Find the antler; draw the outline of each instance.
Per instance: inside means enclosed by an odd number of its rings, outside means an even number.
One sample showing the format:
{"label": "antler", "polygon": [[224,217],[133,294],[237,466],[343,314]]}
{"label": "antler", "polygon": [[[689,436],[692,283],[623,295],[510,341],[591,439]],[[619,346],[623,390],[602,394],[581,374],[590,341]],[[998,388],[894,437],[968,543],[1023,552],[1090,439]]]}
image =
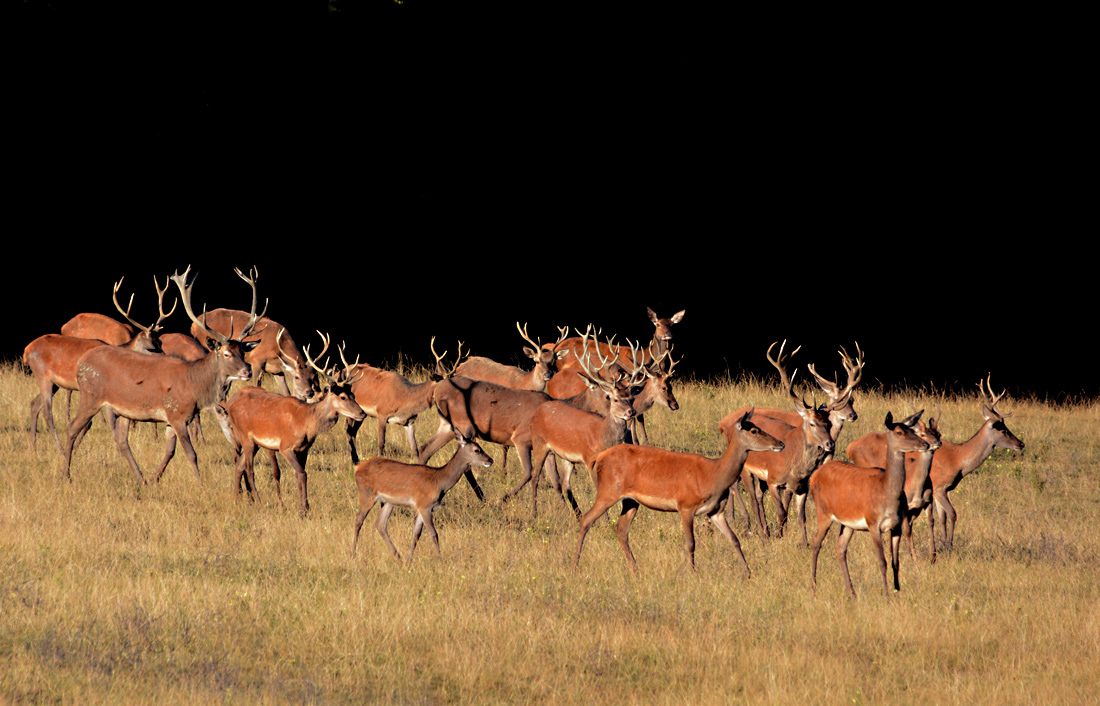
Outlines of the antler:
{"label": "antler", "polygon": [[434,347],[435,337],[433,336],[430,342],[430,347],[435,360],[436,374],[443,378],[448,378],[453,377],[462,361],[463,356],[462,351],[463,341],[458,341],[458,351],[454,366],[448,368],[443,362],[444,357],[448,354],[446,350],[441,354],[436,353]]}
{"label": "antler", "polygon": [[123,310],[117,298],[117,294],[124,279],[122,278],[114,284],[112,298],[116,308],[123,316],[128,321],[134,326],[148,333],[155,331],[160,330],[162,322],[173,313],[179,300],[175,301],[172,308],[169,312],[165,313],[163,309],[163,298],[169,286],[167,280],[164,289],[160,288],[154,275],[154,285],[158,294],[158,307],[159,317],[155,323],[149,326],[145,326],[130,317],[134,295],[132,292],[127,308]]}
{"label": "antler", "polygon": [[996,404],[1003,398],[1007,391],[1007,387],[998,395],[992,394],[991,379],[991,373],[988,373],[986,381],[979,380],[978,387],[982,394],[983,398],[987,400],[985,407],[994,415],[1002,419],[1013,413],[1003,414],[996,409]]}

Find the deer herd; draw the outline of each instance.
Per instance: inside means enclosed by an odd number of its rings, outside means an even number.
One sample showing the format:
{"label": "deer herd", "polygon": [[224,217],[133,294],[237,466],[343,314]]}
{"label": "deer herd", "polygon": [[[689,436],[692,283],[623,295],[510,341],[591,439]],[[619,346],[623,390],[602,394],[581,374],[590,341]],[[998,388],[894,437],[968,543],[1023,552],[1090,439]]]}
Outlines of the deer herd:
{"label": "deer herd", "polygon": [[[321,333],[322,351],[314,357],[281,325],[257,311],[256,271],[235,273],[250,287],[250,310],[219,308],[197,314],[192,302],[191,268],[172,276],[192,335],[162,333],[164,322],[176,309],[163,306],[169,284],[155,283],[159,316],[152,325],[140,325],[118,301],[122,280],[114,285],[113,304],[129,325],[99,314],[80,313],[54,334],[41,335],[25,348],[23,360],[36,379],[39,394],[30,402],[30,445],[34,449],[40,415],[62,454],[64,476],[70,480],[74,453],[99,412],[139,483],[147,482],[128,444],[132,422],[164,423],[167,447],[153,479],[160,480],[180,443],[197,478],[201,478],[195,446],[200,410],[211,410],[235,453],[235,491],[258,501],[253,458],[266,449],[281,506],[279,455],[294,469],[302,515],[309,511],[306,465],[313,442],[343,417],[359,501],[351,552],[355,553],[362,523],[378,503],[377,530],[394,556],[400,556],[386,530],[393,507],[406,506],[417,512],[409,559],[425,526],[440,554],[433,514],[445,494],[464,476],[480,501],[485,498],[473,472],[494,463],[480,445],[489,442],[516,449],[523,476],[502,498],[505,502],[531,484],[531,514],[537,513],[537,493],[543,473],[580,522],[573,564],[577,568],[588,531],[615,503],[622,506],[614,531],[632,570],[638,570],[627,536],[639,507],[680,514],[688,565],[694,571],[694,521],[703,516],[730,542],[747,577],[750,571],[733,526],[733,496],[741,507],[748,531],[771,537],[764,507],[766,494],[775,506],[775,534],[781,538],[789,513],[797,511],[803,545],[811,548],[811,584],[816,591],[817,559],[822,542],[834,524],[839,526],[836,550],[848,594],[855,596],[847,565],[847,547],[856,530],[869,532],[887,596],[891,595],[883,537],[888,534],[894,591],[899,590],[899,553],[903,535],[913,558],[912,524],[928,509],[931,562],[937,560],[936,519],[943,529],[943,551],[951,551],[957,515],[948,494],[998,447],[1020,452],[1025,446],[1007,427],[988,377],[979,383],[985,421],[969,440],[956,444],[940,438],[940,413],[923,423],[921,409],[898,421],[888,412],[883,427],[848,444],[845,462],[834,458],[842,425],[857,420],[853,394],[865,368],[863,351],[838,350],[848,379],[842,386],[807,368],[826,399],[819,405],[796,392],[786,342],[773,344],[766,353],[792,408],[745,407],[733,411],[716,425],[728,444],[719,459],[649,445],[642,416],[656,405],[679,409],[670,382],[675,366],[672,327],[684,318],[684,310],[667,319],[647,310],[655,331],[650,344],[616,343],[590,326],[571,337],[563,327],[555,341],[543,343],[515,324],[534,367],[524,370],[485,358],[464,356],[460,341],[453,364],[430,343],[435,365],[427,382],[414,382],[393,371],[348,362],[341,344],[338,365],[325,365],[331,338]],[[78,403],[63,440],[55,426],[52,405],[55,390],[77,391]],[[586,466],[596,498],[586,513],[579,507],[571,485],[575,464]],[[367,415],[377,419],[377,456],[360,461],[355,437]],[[387,425],[404,426],[412,463],[385,457]],[[414,426],[417,416],[434,407],[440,427],[422,446],[417,443]],[[452,439],[459,447],[442,467],[427,465]],[[806,496],[813,498],[817,521],[811,544],[806,528]],[[275,376],[278,392],[260,388],[262,374]],[[738,482],[750,501],[746,508]]]}

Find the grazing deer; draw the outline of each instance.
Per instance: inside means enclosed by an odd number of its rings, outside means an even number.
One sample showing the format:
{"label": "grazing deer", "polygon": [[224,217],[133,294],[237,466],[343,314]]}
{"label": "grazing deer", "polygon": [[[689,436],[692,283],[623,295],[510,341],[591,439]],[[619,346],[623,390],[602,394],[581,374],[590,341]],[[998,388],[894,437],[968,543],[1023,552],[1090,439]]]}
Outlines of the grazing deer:
{"label": "grazing deer", "polygon": [[[47,334],[32,341],[24,350],[23,361],[30,368],[38,383],[39,393],[30,403],[30,447],[35,448],[38,416],[41,412],[60,452],[64,452],[53,418],[52,403],[55,391],[59,388],[71,392],[78,389],[77,376],[77,361],[90,350],[106,345],[112,345],[142,353],[157,353],[160,349],[158,335],[162,322],[173,313],[175,306],[166,313],[163,308],[163,296],[168,287],[160,288],[154,277],[154,282],[158,295],[159,318],[151,326],[143,326],[129,318],[130,307],[123,311],[117,300],[117,293],[121,285],[122,279],[114,285],[113,299],[120,312],[137,327],[140,333],[136,335],[128,335],[121,344],[113,344],[106,341],[63,334]],[[69,331],[81,331],[78,325],[70,326],[75,319],[66,324]],[[94,315],[88,314],[84,319],[85,323]],[[111,339],[117,341],[120,337],[116,336]],[[125,325],[115,322],[120,328]],[[82,332],[91,332],[86,328]]]}
{"label": "grazing deer", "polygon": [[[914,428],[916,435],[928,444],[928,450],[906,453],[905,476],[906,513],[902,519],[902,534],[907,542],[911,558],[915,558],[912,534],[912,525],[923,510],[931,504],[933,492],[930,476],[930,471],[935,452],[942,444],[939,423],[941,412],[937,404],[937,415],[926,424],[919,419]],[[857,466],[885,468],[887,455],[887,432],[874,432],[866,435],[848,445],[846,453],[850,463]],[[931,563],[936,560],[934,535],[931,544]]]}
{"label": "grazing deer", "polygon": [[388,520],[394,506],[404,506],[414,509],[418,515],[415,523],[408,558],[410,562],[422,531],[426,526],[434,545],[436,556],[441,555],[438,537],[433,520],[433,513],[440,505],[443,497],[458,481],[461,476],[471,474],[473,468],[489,468],[494,461],[471,438],[456,434],[459,445],[457,452],[443,467],[436,468],[377,457],[365,460],[358,465],[355,472],[355,480],[359,495],[360,509],[356,519],[351,554],[355,555],[361,527],[370,511],[378,502],[383,503],[375,526],[395,557],[401,558],[387,531]]}
{"label": "grazing deer", "polygon": [[690,567],[694,572],[694,517],[706,515],[733,546],[748,577],[750,572],[735,534],[726,522],[723,512],[732,485],[737,479],[750,451],[767,452],[782,451],[784,443],[755,425],[751,409],[731,425],[728,447],[719,459],[711,459],[695,454],[670,451],[657,447],[622,444],[603,451],[595,460],[593,470],[597,479],[597,489],[595,503],[581,518],[574,567],[578,564],[585,537],[590,527],[616,503],[622,500],[622,513],[615,526],[615,531],[632,569],[637,572],[637,565],[628,541],[630,525],[640,505],[659,511],[680,513]]}
{"label": "grazing deer", "polygon": [[847,588],[852,597],[856,595],[851,582],[847,562],[847,545],[856,530],[869,531],[881,571],[885,596],[891,596],[881,534],[889,532],[894,590],[900,590],[899,576],[901,525],[906,514],[905,477],[905,452],[928,451],[928,444],[917,436],[912,428],[920,416],[919,411],[898,423],[888,411],[885,421],[887,446],[888,450],[885,469],[864,467],[834,460],[826,462],[810,477],[809,485],[816,507],[817,531],[813,540],[811,578],[815,593],[817,561],[822,542],[834,522],[841,526],[836,548]]}
{"label": "grazing deer", "polygon": [[[352,388],[355,398],[366,414],[377,418],[377,433],[378,455],[384,456],[387,425],[392,423],[404,426],[412,456],[418,458],[420,451],[415,436],[415,423],[418,416],[433,404],[435,386],[440,381],[454,375],[455,370],[444,365],[442,356],[435,353],[433,336],[430,343],[435,362],[434,372],[430,380],[422,383],[414,383],[398,373],[363,364],[356,364],[350,374],[355,378]],[[346,425],[346,432],[353,465],[357,465],[359,461],[355,440],[363,421],[349,420]],[[462,342],[460,342],[456,367],[462,360]]]}
{"label": "grazing deer", "polygon": [[[938,518],[944,528],[944,551],[952,550],[954,528],[958,514],[949,500],[948,493],[956,488],[963,478],[978,469],[997,447],[1018,451],[1024,450],[1024,443],[1009,430],[1004,421],[1011,414],[1002,414],[996,408],[997,403],[1004,397],[1005,391],[998,395],[992,394],[991,375],[985,381],[979,380],[978,386],[980,391],[984,422],[970,439],[961,443],[942,441],[942,446],[933,455],[929,472],[934,507],[929,513],[930,533],[932,537],[933,561],[935,556],[935,522]],[[907,471],[918,460],[906,458]]]}
{"label": "grazing deer", "polygon": [[304,357],[291,336],[281,324],[263,316],[244,333],[246,323],[250,321],[248,312],[231,309],[220,308],[204,313],[202,323],[194,322],[191,328],[192,336],[205,345],[210,336],[202,334],[205,328],[229,339],[243,341],[249,338],[254,347],[246,354],[245,359],[252,369],[252,379],[257,387],[261,384],[262,372],[275,376],[278,388],[285,394],[290,394],[303,401],[310,399],[314,393],[315,385],[313,370]]}
{"label": "grazing deer", "polygon": [[[805,524],[805,499],[807,491],[807,482],[811,475],[835,450],[835,442],[831,435],[830,406],[820,407],[807,403],[793,391],[793,376],[788,376],[785,365],[790,356],[784,356],[782,345],[777,358],[772,357],[773,344],[769,348],[767,356],[769,361],[779,371],[781,382],[794,404],[799,423],[794,425],[761,414],[756,419],[756,424],[785,443],[786,447],[781,454],[750,454],[742,474],[742,484],[753,491],[750,496],[758,524],[764,536],[770,536],[764,515],[762,491],[758,481],[765,483],[777,509],[778,519],[777,535],[781,538],[792,496],[796,501],[804,544],[808,545]],[[731,425],[744,410],[738,410],[725,417],[719,424],[719,430],[729,438]]]}
{"label": "grazing deer", "polygon": [[591,472],[597,455],[603,450],[627,441],[628,425],[635,415],[633,387],[638,384],[645,368],[639,365],[632,377],[619,383],[602,379],[598,373],[613,362],[601,355],[601,367],[593,371],[588,365],[588,340],[586,333],[582,354],[578,357],[581,367],[580,375],[591,385],[601,390],[609,402],[608,412],[604,415],[582,410],[565,401],[551,400],[538,407],[528,424],[532,446],[531,463],[533,477],[525,478],[507,494],[512,498],[530,479],[532,487],[532,514],[537,515],[537,493],[542,467],[551,452],[566,462],[567,466],[558,489],[579,517],[580,511],[571,490],[571,480],[574,463],[584,463]]}
{"label": "grazing deer", "polygon": [[[197,476],[201,480],[196,455],[187,432],[187,425],[201,409],[224,399],[225,388],[232,379],[250,380],[251,372],[243,357],[255,344],[232,339],[212,331],[207,331],[211,352],[200,361],[191,362],[170,356],[151,356],[109,346],[92,349],[80,358],[77,365],[77,381],[81,395],[77,411],[69,427],[64,463],[64,475],[69,480],[72,453],[96,412],[103,408],[122,418],[115,427],[115,440],[120,452],[129,462],[138,480],[145,482],[128,444],[129,421],[158,421],[167,423],[167,448],[154,480],[159,480],[175,452],[176,440],[180,440]],[[177,273],[171,277],[180,291],[185,311],[193,322],[200,323],[193,312],[190,301],[192,284],[186,282],[190,270],[189,266],[182,276]],[[242,334],[247,336],[257,321],[256,310],[255,270],[248,278],[237,269],[238,276],[251,286],[253,296],[251,313]]]}
{"label": "grazing deer", "polygon": [[[280,452],[295,472],[300,499],[300,509],[303,516],[309,511],[306,468],[310,450],[318,436],[333,427],[341,415],[355,421],[362,421],[367,416],[356,401],[352,391],[353,381],[350,376],[352,368],[340,352],[344,367],[343,372],[333,369],[330,373],[318,366],[310,356],[307,345],[304,356],[323,382],[323,392],[311,402],[304,402],[292,396],[279,394],[255,387],[246,387],[237,391],[228,401],[215,406],[215,412],[226,436],[235,449],[237,473],[235,488],[239,494],[242,482],[254,501],[259,500],[254,474],[254,458],[260,447],[269,451],[278,500],[281,506],[281,474],[275,451]],[[322,335],[324,348],[318,357],[322,357],[329,347],[329,338]]]}

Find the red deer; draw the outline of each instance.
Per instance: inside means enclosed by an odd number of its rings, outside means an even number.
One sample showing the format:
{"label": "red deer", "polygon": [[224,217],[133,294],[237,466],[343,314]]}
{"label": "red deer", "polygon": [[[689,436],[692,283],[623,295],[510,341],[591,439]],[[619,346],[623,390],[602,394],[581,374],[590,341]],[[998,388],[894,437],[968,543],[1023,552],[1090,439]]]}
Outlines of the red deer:
{"label": "red deer", "polygon": [[[777,509],[779,526],[776,534],[781,537],[787,517],[787,509],[792,498],[796,499],[804,543],[808,546],[806,535],[804,507],[808,478],[834,451],[835,443],[831,436],[831,427],[828,408],[819,408],[806,402],[793,392],[793,375],[788,377],[785,365],[789,357],[784,357],[782,345],[777,359],[771,357],[774,342],[768,351],[768,359],[779,372],[782,384],[795,406],[800,423],[793,425],[761,414],[755,421],[758,426],[784,442],[786,447],[781,454],[750,454],[742,474],[742,484],[753,491],[750,495],[757,520],[763,534],[769,536],[764,514],[761,488],[754,478],[766,484]],[[726,416],[719,424],[719,429],[728,439],[732,423],[744,411],[738,410]]]}
{"label": "red deer", "polygon": [[489,468],[494,461],[471,438],[455,434],[460,447],[450,461],[439,469],[377,457],[365,460],[356,467],[355,480],[359,495],[360,509],[356,519],[351,554],[355,555],[361,527],[374,504],[383,503],[375,526],[395,557],[401,557],[387,533],[387,522],[394,506],[402,506],[414,509],[417,515],[408,557],[410,561],[422,531],[426,527],[433,542],[436,555],[440,556],[440,548],[432,514],[440,505],[443,497],[464,474],[469,475],[473,468]]}
{"label": "red deer", "polygon": [[[501,364],[487,358],[476,356],[467,358],[456,370],[456,375],[523,390],[544,391],[548,382],[554,375],[557,360],[566,355],[565,351],[555,352],[550,344],[543,346],[528,337],[526,323],[523,328],[516,322],[517,331],[532,346],[523,348],[524,353],[535,362],[535,367],[530,371],[524,371],[516,367]],[[563,340],[567,329],[560,327],[561,336],[558,341]]]}
{"label": "red deer", "polygon": [[[252,378],[256,387],[260,386],[262,373],[267,373],[276,377],[277,386],[285,394],[291,394],[301,400],[308,400],[314,393],[314,378],[313,371],[290,335],[281,324],[261,315],[260,319],[255,323],[247,337],[254,347],[247,353],[245,359],[252,369]],[[242,335],[250,313],[238,310],[221,308],[203,313],[202,322],[192,323],[191,334],[202,343],[209,338],[202,333],[203,327],[233,340],[245,340]]]}
{"label": "red deer", "polygon": [[921,415],[920,411],[896,423],[888,411],[885,420],[888,450],[885,469],[864,467],[834,460],[826,462],[810,477],[809,486],[816,507],[817,529],[813,542],[811,579],[815,593],[817,561],[822,542],[834,522],[841,526],[836,547],[837,556],[842,568],[846,586],[852,597],[856,595],[851,582],[847,562],[847,545],[856,530],[869,531],[880,567],[885,596],[891,596],[881,534],[889,532],[894,590],[900,590],[899,576],[901,523],[906,514],[905,477],[905,452],[928,451],[928,444],[917,436],[912,428]]}
{"label": "red deer", "polygon": [[[64,476],[69,479],[72,452],[96,413],[103,407],[121,418],[115,428],[115,440],[120,452],[129,462],[138,481],[145,482],[128,444],[129,420],[165,422],[168,426],[166,451],[155,477],[158,481],[174,454],[177,438],[181,442],[196,475],[200,479],[197,458],[187,432],[187,425],[201,409],[223,399],[226,386],[233,379],[250,380],[251,370],[244,360],[244,354],[254,346],[208,330],[211,352],[200,361],[191,362],[170,356],[152,356],[114,347],[102,346],[85,353],[77,363],[77,380],[81,395],[79,406],[69,426],[64,465]],[[193,322],[199,323],[189,302],[193,284],[187,284],[190,267],[181,275],[177,273],[171,277],[180,291],[185,311]],[[242,334],[247,336],[256,322],[255,270],[248,278],[237,269],[236,274],[253,288],[252,312]]]}
{"label": "red deer", "polygon": [[[415,436],[415,423],[418,416],[432,405],[435,385],[441,380],[454,374],[454,367],[448,369],[443,363],[443,357],[435,353],[433,336],[431,340],[431,349],[436,361],[434,373],[431,380],[421,383],[414,383],[398,373],[363,364],[354,365],[351,374],[355,379],[352,388],[355,398],[366,414],[377,418],[377,433],[378,455],[384,456],[387,424],[394,423],[404,427],[412,456],[419,457],[419,449]],[[355,439],[362,422],[348,419],[346,431],[353,466],[359,462]],[[459,341],[458,362],[462,359],[462,343]]]}
{"label": "red deer", "polygon": [[[119,346],[136,352],[155,353],[159,350],[158,335],[161,324],[174,310],[175,306],[168,312],[163,311],[163,296],[168,287],[160,288],[153,278],[158,295],[159,318],[151,326],[143,326],[129,318],[129,306],[124,312],[116,299],[122,280],[115,284],[113,298],[116,306],[141,332],[135,336],[128,335],[121,344],[114,344],[101,339],[92,339],[63,334],[47,334],[32,341],[24,350],[23,361],[30,368],[38,383],[39,393],[30,403],[30,446],[34,449],[37,433],[37,420],[40,412],[60,451],[64,452],[54,421],[52,411],[53,396],[57,388],[64,389],[70,393],[77,388],[77,361],[88,351],[106,344]],[[80,330],[78,326],[66,325],[63,330]],[[120,327],[124,326],[114,321]]]}
{"label": "red deer", "polygon": [[[532,487],[532,515],[537,514],[537,491],[542,467],[551,452],[566,462],[567,467],[558,489],[579,517],[580,512],[571,490],[571,479],[574,463],[584,463],[591,471],[597,456],[601,451],[627,441],[628,423],[635,417],[633,387],[638,384],[645,368],[635,368],[634,376],[621,382],[604,380],[599,375],[599,369],[593,371],[588,365],[587,334],[584,347],[578,359],[581,365],[581,375],[590,384],[601,389],[609,402],[608,414],[599,414],[579,409],[565,401],[551,400],[538,407],[529,423],[532,447],[531,464],[534,476],[524,479],[507,494],[512,498],[530,479]],[[613,362],[601,356],[603,369]]]}
{"label": "red deer", "polygon": [[699,516],[707,516],[724,537],[731,542],[748,577],[750,572],[735,534],[726,522],[723,512],[732,484],[737,480],[749,451],[768,452],[782,451],[784,443],[755,425],[751,410],[731,425],[728,446],[720,458],[712,459],[696,454],[670,451],[658,447],[623,444],[607,449],[597,456],[593,469],[598,482],[595,503],[581,518],[574,567],[578,564],[585,537],[591,526],[617,502],[622,501],[622,513],[615,526],[615,532],[632,569],[637,572],[637,565],[628,541],[629,526],[641,505],[658,511],[679,513],[685,539],[684,543],[691,569],[695,571],[694,552],[694,519]]}
{"label": "red deer", "polygon": [[[641,362],[647,365],[653,360],[663,358],[670,350],[672,335],[671,327],[682,320],[686,310],[679,311],[670,318],[659,317],[653,310],[647,307],[647,312],[649,319],[656,327],[652,341],[644,350],[644,356]],[[557,351],[566,351],[567,355],[558,362],[558,370],[564,370],[577,367],[576,355],[580,352],[583,346],[580,336],[562,339],[553,347]],[[609,357],[613,349],[610,343],[606,344],[600,343],[599,347],[602,354]],[[634,361],[627,357],[625,351],[621,351],[620,356],[623,363],[633,365]]]}
{"label": "red deer", "polygon": [[[930,471],[935,451],[943,445],[938,427],[941,414],[937,404],[937,416],[926,424],[919,420],[914,428],[916,435],[928,444],[928,450],[906,454],[905,489],[907,511],[902,520],[902,534],[907,542],[911,558],[915,558],[912,534],[912,525],[923,510],[931,504],[933,492],[930,476]],[[873,432],[853,441],[847,448],[848,461],[857,466],[885,468],[887,453],[887,432]],[[933,564],[936,559],[934,535],[931,544],[931,560]]]}
{"label": "red deer", "polygon": [[[930,530],[935,545],[935,519],[939,519],[944,528],[944,551],[950,551],[953,545],[953,536],[957,513],[949,499],[948,493],[956,488],[961,480],[981,466],[997,447],[1018,451],[1024,450],[1024,443],[1009,430],[1004,421],[1010,414],[1001,414],[995,407],[1006,392],[993,396],[990,376],[984,381],[979,381],[978,386],[982,396],[981,402],[984,422],[970,439],[961,443],[943,441],[942,446],[933,456],[929,473],[932,489],[932,498],[935,506],[929,514]],[[906,465],[917,462],[906,458]]]}
{"label": "red deer", "polygon": [[[341,415],[359,422],[367,416],[355,400],[349,375],[351,369],[340,350],[344,366],[343,373],[334,369],[328,372],[317,366],[309,355],[308,346],[305,351],[306,358],[325,385],[321,395],[307,403],[292,396],[275,393],[257,387],[243,387],[227,401],[214,407],[226,437],[235,448],[237,475],[235,486],[239,494],[242,481],[254,500],[259,500],[254,474],[254,458],[260,447],[269,451],[278,499],[281,506],[281,475],[275,451],[280,452],[295,472],[300,499],[301,515],[309,512],[306,467],[310,450],[318,436],[333,427]],[[329,338],[322,337],[325,347],[317,357],[322,357],[329,346]]]}

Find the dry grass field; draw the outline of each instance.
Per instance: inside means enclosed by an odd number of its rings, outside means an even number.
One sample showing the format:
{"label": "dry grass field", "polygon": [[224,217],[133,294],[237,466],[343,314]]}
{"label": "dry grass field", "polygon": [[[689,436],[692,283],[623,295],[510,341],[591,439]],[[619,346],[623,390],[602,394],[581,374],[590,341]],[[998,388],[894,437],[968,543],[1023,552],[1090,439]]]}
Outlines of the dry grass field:
{"label": "dry grass field", "polygon": [[[1080,703],[1100,700],[1100,408],[1092,403],[1061,406],[1008,398],[998,405],[1027,447],[1022,454],[998,450],[951,495],[959,513],[954,552],[929,565],[925,516],[915,525],[917,560],[902,552],[901,592],[885,600],[867,533],[856,534],[848,555],[858,599],[846,597],[831,533],[821,555],[817,595],[810,588],[810,555],[796,531],[766,542],[737,516],[735,526],[753,575],[746,581],[731,547],[706,522],[697,522],[697,574],[687,572],[677,516],[641,509],[630,533],[640,572],[633,576],[610,527],[615,509],[589,533],[577,572],[571,570],[578,523],[550,488],[542,488],[538,518],[531,517],[529,492],[504,505],[498,500],[519,476],[517,461],[479,474],[488,502],[481,504],[462,480],[435,514],[443,555],[436,559],[425,536],[411,564],[392,558],[368,518],[355,559],[349,556],[357,502],[342,424],[318,439],[308,465],[311,514],[300,518],[292,476],[283,475],[284,509],[277,505],[266,457],[256,459],[261,503],[237,499],[229,444],[205,412],[206,441],[198,445],[201,484],[179,451],[159,484],[139,488],[99,418],[74,457],[71,484],[61,477],[61,457],[48,433],[28,449],[28,405],[37,389],[20,365],[5,364],[0,377],[0,703],[118,704],[755,703]],[[724,447],[716,423],[739,405],[786,406],[777,389],[753,382],[679,382],[680,411],[652,410],[647,421],[653,444],[717,457]],[[860,420],[846,425],[838,447],[880,427],[887,411],[907,412],[909,402],[932,409],[928,392],[898,396],[860,387],[855,396]],[[982,422],[977,389],[972,397],[941,397],[944,439],[965,441]],[[163,438],[142,424],[130,435],[135,454],[148,476],[163,454]],[[410,543],[411,513],[398,509],[389,530],[403,553]],[[590,478],[582,472],[573,483],[583,509],[593,498]],[[370,422],[360,431],[360,450],[371,450],[375,431]],[[417,425],[420,439],[432,434],[437,419],[429,413]],[[405,459],[404,435],[394,432],[394,455]],[[56,417],[65,417],[63,395],[56,396]],[[441,465],[454,444],[433,460]]]}

